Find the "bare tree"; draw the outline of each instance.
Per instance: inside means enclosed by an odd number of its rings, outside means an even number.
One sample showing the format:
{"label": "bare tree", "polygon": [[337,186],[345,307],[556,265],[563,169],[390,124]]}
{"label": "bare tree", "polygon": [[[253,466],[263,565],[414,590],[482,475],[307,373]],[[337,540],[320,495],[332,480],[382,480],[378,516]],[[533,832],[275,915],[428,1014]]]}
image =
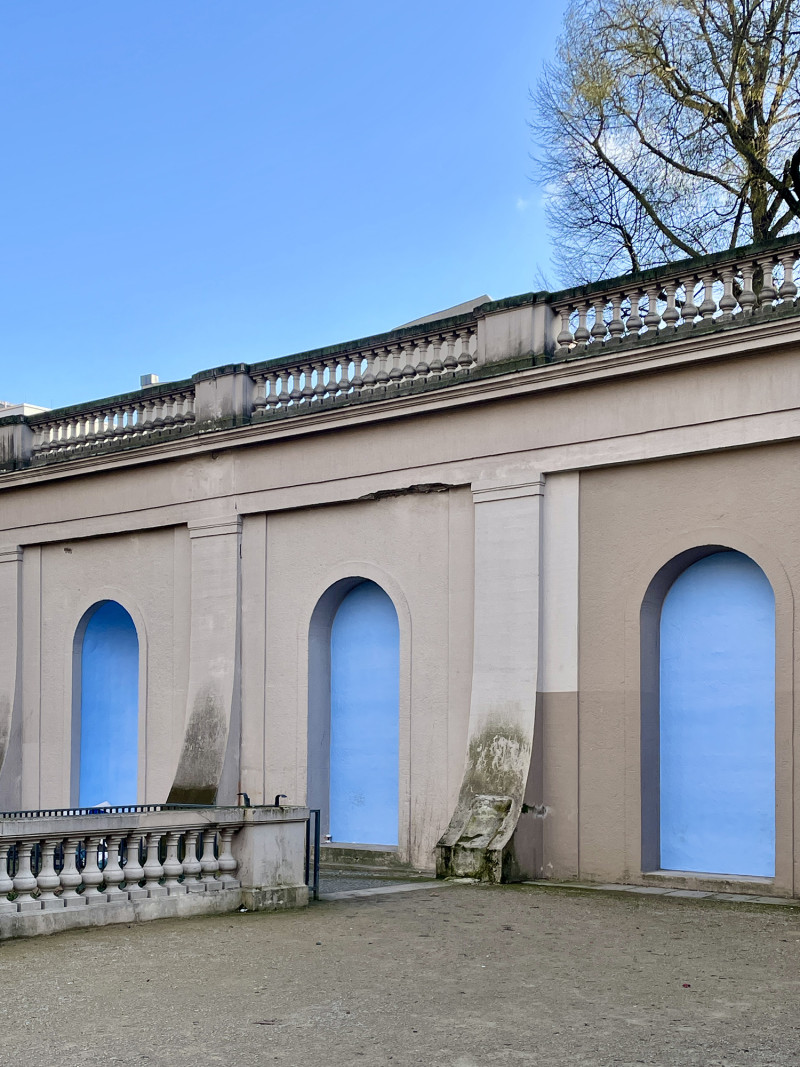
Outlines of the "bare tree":
{"label": "bare tree", "polygon": [[648,4],[626,0],[572,0],[554,61],[546,66],[535,95],[538,178],[544,188],[550,222],[556,241],[555,264],[560,275],[569,284],[651,266],[685,255],[699,255],[754,241],[767,241],[800,226],[800,0],[653,0]]}

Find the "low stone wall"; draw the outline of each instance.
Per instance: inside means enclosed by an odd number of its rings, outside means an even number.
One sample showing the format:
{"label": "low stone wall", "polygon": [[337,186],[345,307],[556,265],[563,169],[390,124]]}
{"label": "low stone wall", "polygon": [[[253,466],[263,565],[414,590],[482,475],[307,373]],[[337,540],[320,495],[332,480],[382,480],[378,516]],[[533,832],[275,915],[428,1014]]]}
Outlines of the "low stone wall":
{"label": "low stone wall", "polygon": [[76,812],[20,813],[0,818],[0,940],[92,926],[247,910],[274,910],[307,905],[310,893],[305,881],[305,846],[308,809],[299,807],[219,808],[178,809],[156,806],[146,809]]}

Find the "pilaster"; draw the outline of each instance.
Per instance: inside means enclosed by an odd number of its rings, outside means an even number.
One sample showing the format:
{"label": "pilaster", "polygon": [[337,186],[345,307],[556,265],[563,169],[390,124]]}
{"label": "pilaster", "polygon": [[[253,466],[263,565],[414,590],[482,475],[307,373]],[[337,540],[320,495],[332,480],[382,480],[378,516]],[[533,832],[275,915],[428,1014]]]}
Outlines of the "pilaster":
{"label": "pilaster", "polygon": [[168,800],[173,803],[235,803],[238,775],[240,718],[240,568],[241,518],[237,515],[190,522],[188,526],[191,549],[190,659],[185,732],[176,774]]}
{"label": "pilaster", "polygon": [[21,740],[21,696],[22,602],[21,589],[23,552],[19,546],[0,547],[0,611],[4,620],[3,640],[0,644],[0,808],[13,808],[21,803],[22,755]]}
{"label": "pilaster", "polygon": [[540,517],[544,483],[541,477],[524,483],[475,485],[472,490],[475,509],[474,646],[472,686],[466,763],[458,803],[449,825],[436,848],[438,873],[482,878],[494,882],[513,875],[513,855],[507,847],[521,814],[533,747],[539,660]]}

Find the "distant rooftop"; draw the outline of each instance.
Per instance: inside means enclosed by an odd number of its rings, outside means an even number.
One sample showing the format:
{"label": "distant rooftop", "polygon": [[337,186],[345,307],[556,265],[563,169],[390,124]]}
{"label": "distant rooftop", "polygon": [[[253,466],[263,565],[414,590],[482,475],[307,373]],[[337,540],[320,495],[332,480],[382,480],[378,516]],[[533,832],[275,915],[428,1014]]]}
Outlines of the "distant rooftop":
{"label": "distant rooftop", "polygon": [[15,403],[4,401],[0,401],[0,416],[5,417],[19,415],[27,416],[41,413],[51,409],[26,403]]}

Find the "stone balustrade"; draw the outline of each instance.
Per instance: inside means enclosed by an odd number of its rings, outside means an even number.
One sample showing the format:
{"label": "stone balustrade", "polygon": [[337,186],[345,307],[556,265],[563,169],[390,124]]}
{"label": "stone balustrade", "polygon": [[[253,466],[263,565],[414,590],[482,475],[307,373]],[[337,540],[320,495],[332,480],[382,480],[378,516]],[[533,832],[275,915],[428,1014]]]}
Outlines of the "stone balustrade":
{"label": "stone balustrade", "polygon": [[33,432],[31,451],[33,457],[69,456],[87,455],[111,443],[119,442],[127,444],[151,438],[155,435],[189,426],[195,421],[195,392],[192,382],[177,388],[173,385],[161,390],[149,388],[141,393],[77,408],[52,416],[47,413],[31,417],[28,422]]}
{"label": "stone balustrade", "polygon": [[622,345],[628,349],[712,330],[778,320],[800,310],[795,272],[800,254],[800,235],[794,233],[767,246],[756,246],[665,265],[651,270],[556,293],[532,293],[479,304],[469,311],[344,344],[256,364],[228,364],[195,374],[189,381],[147,387],[136,393],[39,414],[0,416],[0,472],[59,463],[155,444],[190,435],[205,435],[367,402],[390,402],[418,393],[489,377],[539,368],[554,361],[592,357]]}
{"label": "stone balustrade", "polygon": [[255,365],[249,369],[255,386],[253,408],[256,414],[288,413],[292,408],[298,413],[333,404],[344,396],[378,399],[396,394],[403,383],[451,378],[465,373],[477,363],[476,345],[477,325],[473,322],[443,332],[435,331],[399,337],[389,343],[313,356],[295,363]]}
{"label": "stone balustrade", "polygon": [[252,910],[304,905],[309,897],[304,875],[307,809],[294,807],[174,809],[164,805],[141,809],[111,809],[107,811],[23,813],[0,817],[0,938],[27,935],[72,927],[134,921],[174,915],[217,913],[245,907]]}
{"label": "stone balustrade", "polygon": [[563,297],[557,296],[551,303],[558,325],[555,352],[556,357],[593,350],[623,342],[634,345],[651,341],[655,337],[690,332],[700,326],[752,320],[753,316],[769,314],[782,307],[787,310],[793,306],[798,294],[794,273],[800,254],[800,236],[795,236],[776,250],[709,257],[703,260],[688,260],[644,273],[629,279],[622,278],[572,291]]}

